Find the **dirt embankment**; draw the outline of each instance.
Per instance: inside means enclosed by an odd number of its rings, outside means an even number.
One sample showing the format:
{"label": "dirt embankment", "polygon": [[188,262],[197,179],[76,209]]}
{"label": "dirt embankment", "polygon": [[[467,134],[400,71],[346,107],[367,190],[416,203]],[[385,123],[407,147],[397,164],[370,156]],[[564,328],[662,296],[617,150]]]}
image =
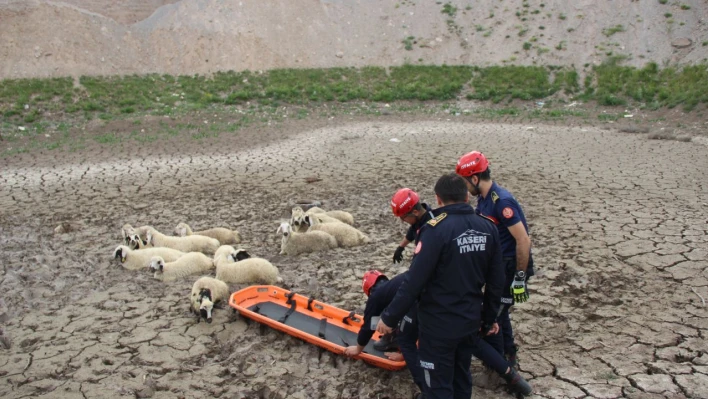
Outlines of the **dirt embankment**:
{"label": "dirt embankment", "polygon": [[570,2],[555,0],[448,2],[383,2],[371,0],[348,1],[326,0],[299,2],[272,0],[253,2],[230,0],[163,0],[114,2],[106,0],[68,0],[64,2],[0,0],[0,59],[0,78],[126,74],[155,72],[174,74],[202,74],[222,70],[324,67],[415,64],[539,64],[584,66],[599,63],[611,56],[625,57],[629,65],[641,65],[653,60],[661,65],[700,62],[706,59],[708,52],[707,2],[699,0],[662,4],[658,1],[600,2],[585,0]]}

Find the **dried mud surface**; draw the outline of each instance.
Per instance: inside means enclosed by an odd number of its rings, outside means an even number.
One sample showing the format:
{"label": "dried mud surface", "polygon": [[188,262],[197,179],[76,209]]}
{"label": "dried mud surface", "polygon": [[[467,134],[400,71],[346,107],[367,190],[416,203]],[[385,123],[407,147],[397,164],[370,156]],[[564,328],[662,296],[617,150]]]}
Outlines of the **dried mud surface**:
{"label": "dried mud surface", "polygon": [[[375,267],[392,275],[407,268],[389,263],[405,227],[390,215],[388,198],[400,186],[410,186],[431,202],[433,185],[438,176],[451,170],[459,154],[481,148],[491,159],[494,178],[513,192],[523,205],[531,226],[537,269],[531,300],[513,311],[523,373],[531,380],[538,398],[704,398],[708,396],[708,312],[701,298],[708,298],[708,199],[706,146],[688,142],[647,140],[644,136],[585,126],[465,123],[438,121],[333,121],[327,123],[248,131],[207,146],[187,139],[175,147],[157,143],[1,160],[0,177],[0,318],[0,396],[6,398],[39,397],[66,398],[127,397],[178,398],[409,398],[416,392],[407,371],[389,372],[327,352],[289,336],[232,315],[230,309],[217,310],[213,324],[197,323],[188,311],[188,294],[195,277],[167,284],[152,279],[147,272],[128,272],[110,258],[123,223],[150,224],[167,233],[184,220],[196,228],[223,226],[239,229],[245,240],[242,246],[272,261],[280,270],[286,288],[347,309],[362,310],[365,300],[359,281],[365,270]],[[354,214],[358,227],[373,239],[368,245],[295,257],[280,256],[276,228],[293,201],[319,198],[327,209],[344,209]],[[502,388],[478,376],[474,397],[511,398]]]}

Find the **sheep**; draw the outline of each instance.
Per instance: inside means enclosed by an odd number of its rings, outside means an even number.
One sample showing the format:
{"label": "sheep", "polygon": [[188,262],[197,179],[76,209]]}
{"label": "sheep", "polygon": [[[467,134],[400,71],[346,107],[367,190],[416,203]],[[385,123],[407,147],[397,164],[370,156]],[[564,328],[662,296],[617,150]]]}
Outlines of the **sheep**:
{"label": "sheep", "polygon": [[313,223],[308,230],[307,234],[317,231],[322,231],[334,236],[339,246],[344,247],[351,247],[369,243],[370,239],[364,234],[362,232],[351,226],[343,223],[320,223],[317,218],[311,218],[311,222]]}
{"label": "sheep", "polygon": [[[354,219],[352,215],[348,212],[339,210],[334,210],[328,211],[322,213],[327,216],[338,220],[343,223],[350,225],[354,225]],[[315,214],[316,216],[320,216],[322,214]]]}
{"label": "sheep", "polygon": [[220,264],[230,262],[228,256],[237,250],[231,245],[221,245],[217,250],[214,255],[213,262],[214,260],[214,265],[218,268]]}
{"label": "sheep", "polygon": [[174,234],[177,236],[183,236],[198,235],[210,237],[218,240],[222,245],[233,244],[237,244],[241,242],[241,237],[238,231],[219,227],[206,230],[193,232],[190,226],[185,223],[179,223],[174,230]]}
{"label": "sheep", "polygon": [[331,235],[322,231],[316,231],[301,233],[293,232],[291,225],[287,222],[282,222],[276,233],[282,234],[281,247],[280,255],[297,255],[302,253],[325,250],[337,247],[336,239]]}
{"label": "sheep", "polygon": [[223,263],[217,266],[216,271],[216,279],[230,283],[244,283],[259,282],[267,284],[272,284],[283,281],[278,275],[278,269],[267,260],[262,258],[251,257],[244,249],[239,249],[228,255],[229,262]]}
{"label": "sheep", "polygon": [[125,239],[128,241],[127,246],[133,250],[138,249],[142,249],[147,248],[147,242],[140,238],[140,236],[136,233],[135,233]]}
{"label": "sheep", "polygon": [[175,261],[167,263],[161,256],[153,256],[150,261],[150,267],[154,272],[154,278],[165,282],[169,281],[173,281],[179,278],[198,273],[207,271],[213,268],[214,264],[212,259],[199,252],[191,252],[182,256]]}
{"label": "sheep", "polygon": [[124,224],[121,230],[124,238],[126,242],[126,244],[130,241],[130,237],[134,234],[138,234],[142,239],[146,239],[147,230],[151,227],[147,225],[136,228],[129,224]]}
{"label": "sheep", "polygon": [[228,285],[224,282],[208,276],[205,276],[198,279],[193,285],[190,298],[191,304],[190,308],[192,312],[198,315],[197,322],[204,318],[207,324],[212,322],[212,312],[214,305],[220,302],[228,300],[230,294]]}
{"label": "sheep", "polygon": [[319,214],[305,214],[304,218],[303,223],[310,227],[313,224],[312,219],[317,219],[317,223],[343,223],[339,219],[329,216],[323,212]]}
{"label": "sheep", "polygon": [[170,248],[149,248],[137,250],[133,250],[127,246],[121,245],[114,250],[114,258],[120,260],[123,267],[129,270],[136,270],[149,267],[151,258],[158,255],[168,262],[171,262],[176,260],[186,253]]}
{"label": "sheep", "polygon": [[195,235],[183,237],[177,237],[167,236],[150,227],[147,232],[147,244],[157,247],[167,247],[180,250],[184,252],[202,252],[212,254],[217,250],[220,244],[218,240],[208,237],[199,235]]}
{"label": "sheep", "polygon": [[301,207],[297,206],[292,208],[291,225],[299,227],[305,220],[306,216],[313,215],[322,219],[322,222],[333,222],[333,219],[350,225],[354,225],[354,217],[348,212],[339,210],[325,211],[317,207],[310,208],[305,212]]}

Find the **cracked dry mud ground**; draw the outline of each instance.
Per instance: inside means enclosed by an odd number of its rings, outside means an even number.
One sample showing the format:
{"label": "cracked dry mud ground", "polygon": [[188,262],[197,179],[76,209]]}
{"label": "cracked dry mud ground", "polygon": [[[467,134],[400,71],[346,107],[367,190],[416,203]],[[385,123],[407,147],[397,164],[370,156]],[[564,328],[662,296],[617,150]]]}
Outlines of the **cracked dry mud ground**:
{"label": "cracked dry mud ground", "polygon": [[[3,333],[13,341],[10,349],[0,349],[0,396],[4,398],[38,397],[71,398],[113,397],[408,398],[415,392],[408,373],[383,371],[330,353],[271,329],[233,317],[229,309],[216,311],[213,324],[196,323],[188,312],[188,294],[195,277],[167,284],[153,280],[148,273],[126,271],[110,259],[122,223],[148,223],[167,233],[183,220],[195,227],[226,226],[239,229],[245,240],[242,246],[278,265],[286,287],[344,308],[362,310],[365,299],[359,288],[363,271],[374,267],[393,275],[406,267],[391,265],[389,260],[405,228],[389,214],[388,199],[399,186],[411,186],[432,202],[432,186],[439,175],[452,169],[459,154],[478,148],[491,157],[493,176],[520,199],[530,222],[538,273],[532,281],[532,300],[516,308],[512,316],[521,348],[521,367],[539,398],[708,398],[708,310],[699,297],[708,298],[707,149],[694,143],[656,141],[588,126],[523,125],[416,121],[333,121],[327,126],[298,126],[239,134],[209,146],[188,140],[175,147],[108,148],[95,152],[58,154],[4,160],[0,173],[0,251]],[[326,208],[349,210],[373,242],[365,246],[295,257],[278,256],[279,242],[274,233],[291,202],[306,198],[322,199]],[[475,398],[509,398],[501,387],[475,388]],[[55,235],[54,228],[61,223],[68,232]],[[323,180],[308,185],[306,177],[317,177]]]}

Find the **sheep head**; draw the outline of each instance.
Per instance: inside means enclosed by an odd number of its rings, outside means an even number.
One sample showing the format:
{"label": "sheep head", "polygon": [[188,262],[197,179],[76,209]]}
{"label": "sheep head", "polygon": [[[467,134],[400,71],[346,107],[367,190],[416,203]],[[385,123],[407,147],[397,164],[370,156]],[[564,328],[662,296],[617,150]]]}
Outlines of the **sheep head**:
{"label": "sheep head", "polygon": [[200,317],[198,320],[200,322],[201,318],[205,319],[206,323],[212,323],[212,312],[214,305],[211,298],[211,292],[208,288],[204,288],[200,291],[199,302],[199,311]]}
{"label": "sheep head", "polygon": [[232,253],[228,256],[231,261],[237,262],[246,259],[251,258],[250,254],[248,254],[245,250],[241,249],[238,249]]}
{"label": "sheep head", "polygon": [[179,223],[176,227],[173,233],[177,236],[183,237],[188,235],[187,233],[189,228],[187,224],[185,223]]}
{"label": "sheep head", "polygon": [[133,234],[135,233],[135,231],[133,227],[129,224],[125,224],[122,228],[122,234],[124,237],[128,237]]}
{"label": "sheep head", "polygon": [[130,237],[125,238],[129,240],[128,245],[131,249],[140,249],[146,246],[147,242],[146,241],[141,239],[138,234],[134,234]]}
{"label": "sheep head", "polygon": [[298,206],[292,208],[291,224],[297,227],[299,227],[303,222],[303,221],[305,214],[302,208]]}
{"label": "sheep head", "polygon": [[121,245],[116,248],[114,252],[114,259],[120,259],[122,264],[125,262],[127,258],[128,248],[124,246]]}
{"label": "sheep head", "polygon": [[153,271],[159,273],[163,273],[164,269],[165,262],[163,258],[159,256],[156,256],[151,258],[149,271]]}

